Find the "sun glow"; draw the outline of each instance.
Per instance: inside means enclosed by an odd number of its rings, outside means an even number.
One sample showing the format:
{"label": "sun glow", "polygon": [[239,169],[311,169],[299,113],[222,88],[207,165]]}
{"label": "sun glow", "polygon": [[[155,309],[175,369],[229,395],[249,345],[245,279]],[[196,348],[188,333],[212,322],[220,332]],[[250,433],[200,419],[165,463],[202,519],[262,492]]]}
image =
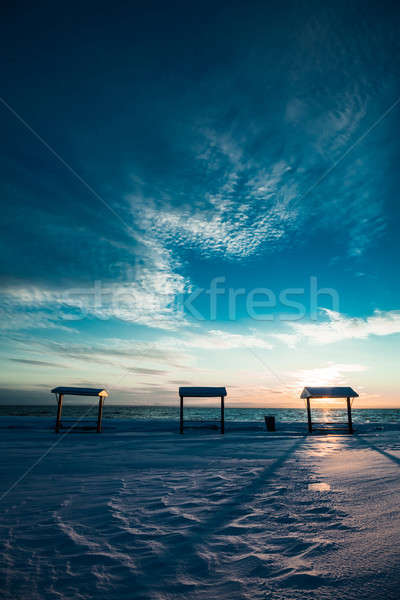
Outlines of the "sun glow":
{"label": "sun glow", "polygon": [[345,399],[339,398],[341,399],[335,398],[313,398],[313,404],[317,407],[322,408],[326,406],[328,410],[330,408],[328,407],[337,408],[341,406],[342,406]]}
{"label": "sun glow", "polygon": [[332,363],[322,367],[307,369],[303,369],[293,374],[298,388],[308,386],[312,381],[312,387],[325,386],[327,381],[333,386],[346,385],[347,376],[348,372],[352,374],[362,372],[366,369],[363,365],[353,364]]}

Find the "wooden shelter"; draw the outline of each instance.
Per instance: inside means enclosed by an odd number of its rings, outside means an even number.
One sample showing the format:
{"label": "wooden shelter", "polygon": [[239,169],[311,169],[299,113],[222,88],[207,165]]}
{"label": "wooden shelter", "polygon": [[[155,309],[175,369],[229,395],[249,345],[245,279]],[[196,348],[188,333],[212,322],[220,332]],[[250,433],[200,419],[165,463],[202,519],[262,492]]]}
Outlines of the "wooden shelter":
{"label": "wooden shelter", "polygon": [[313,431],[310,400],[318,398],[346,398],[348,421],[348,429],[349,433],[353,433],[353,429],[351,411],[351,399],[360,396],[350,387],[305,387],[302,392],[301,397],[302,399],[306,399],[307,407],[308,428],[309,434]]}
{"label": "wooden shelter", "polygon": [[103,389],[93,388],[58,387],[51,390],[52,393],[56,394],[57,402],[58,406],[57,410],[56,429],[56,433],[59,433],[61,422],[63,395],[92,396],[99,398],[97,426],[97,433],[101,433],[102,415],[104,398],[108,397],[107,391]]}
{"label": "wooden shelter", "polygon": [[220,430],[221,434],[224,434],[224,398],[228,395],[225,387],[179,387],[180,405],[180,433],[183,434],[184,425],[183,408],[183,401],[184,397],[200,397],[204,398],[215,397],[220,397],[221,401],[221,409]]}

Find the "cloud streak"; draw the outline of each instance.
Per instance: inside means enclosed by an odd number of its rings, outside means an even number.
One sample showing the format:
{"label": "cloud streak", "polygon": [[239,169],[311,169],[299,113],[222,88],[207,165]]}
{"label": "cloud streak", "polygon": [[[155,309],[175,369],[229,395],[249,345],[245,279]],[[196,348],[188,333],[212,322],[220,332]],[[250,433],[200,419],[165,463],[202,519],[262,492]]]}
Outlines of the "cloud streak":
{"label": "cloud streak", "polygon": [[[219,330],[211,330],[202,334],[188,334],[179,341],[186,347],[207,350],[230,350],[250,348],[268,349],[272,349],[272,344],[267,339],[251,334],[234,334]],[[172,342],[166,341],[167,345]],[[174,346],[175,340],[172,344]]]}
{"label": "cloud streak", "polygon": [[340,313],[327,309],[321,309],[323,313],[327,317],[325,321],[317,323],[291,323],[290,327],[294,330],[294,334],[282,334],[280,337],[281,341],[293,346],[302,338],[319,345],[330,344],[355,339],[364,340],[371,336],[386,336],[400,333],[400,310],[384,311],[376,310],[371,316],[364,318],[348,317]]}
{"label": "cloud streak", "polygon": [[9,358],[9,360],[18,363],[25,365],[35,366],[42,367],[63,368],[67,368],[66,365],[61,365],[63,364],[49,362],[45,361],[28,359],[13,358]]}
{"label": "cloud streak", "polygon": [[175,300],[190,288],[189,280],[175,271],[175,264],[170,251],[162,247],[154,241],[145,238],[134,269],[128,271],[128,281],[89,281],[88,285],[73,283],[69,286],[19,285],[5,286],[0,294],[0,327],[5,330],[15,330],[45,328],[55,328],[73,332],[74,322],[89,317],[95,317],[101,320],[113,318],[150,327],[162,329],[175,329],[186,321]]}

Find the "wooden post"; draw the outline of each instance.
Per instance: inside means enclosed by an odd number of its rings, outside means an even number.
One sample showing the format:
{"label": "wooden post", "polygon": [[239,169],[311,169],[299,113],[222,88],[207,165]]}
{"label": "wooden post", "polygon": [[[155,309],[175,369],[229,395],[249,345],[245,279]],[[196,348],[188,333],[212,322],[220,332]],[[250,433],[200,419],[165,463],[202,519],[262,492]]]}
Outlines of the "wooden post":
{"label": "wooden post", "polygon": [[103,402],[103,397],[99,395],[98,417],[97,422],[97,433],[100,433],[101,431],[102,420]]}
{"label": "wooden post", "polygon": [[63,399],[63,394],[59,394],[58,397],[57,420],[56,418],[56,433],[59,433],[60,428],[61,424],[62,405]]}
{"label": "wooden post", "polygon": [[180,434],[183,434],[183,426],[184,428],[183,421],[183,396],[180,396]]}
{"label": "wooden post", "polygon": [[353,433],[352,417],[351,412],[351,402],[349,396],[347,399],[347,407],[348,419],[348,423],[349,433]]}
{"label": "wooden post", "polygon": [[310,402],[310,398],[307,398],[307,409],[308,425],[308,429],[309,433],[312,433],[312,428],[311,411]]}
{"label": "wooden post", "polygon": [[221,396],[221,434],[224,434],[224,398],[225,397]]}

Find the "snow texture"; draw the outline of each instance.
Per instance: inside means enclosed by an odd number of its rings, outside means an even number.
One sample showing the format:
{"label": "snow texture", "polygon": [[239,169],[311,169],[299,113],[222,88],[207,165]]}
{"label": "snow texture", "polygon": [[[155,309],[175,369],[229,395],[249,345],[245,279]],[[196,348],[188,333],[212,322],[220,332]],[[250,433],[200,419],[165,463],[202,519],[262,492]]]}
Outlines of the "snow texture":
{"label": "snow texture", "polygon": [[400,506],[400,442],[398,426],[372,426],[355,435],[305,435],[305,425],[272,433],[247,426],[228,430],[225,436],[209,428],[190,429],[180,436],[175,423],[143,424],[118,422],[106,425],[101,435],[83,430],[56,437],[48,419],[4,418],[0,420],[1,435],[0,470],[3,493],[55,443],[59,441],[33,469],[3,497],[1,504],[1,553],[0,580],[1,597],[8,600],[25,599],[115,600],[130,599],[168,600],[175,599],[211,600],[224,599],[309,600],[398,599],[400,586]]}

